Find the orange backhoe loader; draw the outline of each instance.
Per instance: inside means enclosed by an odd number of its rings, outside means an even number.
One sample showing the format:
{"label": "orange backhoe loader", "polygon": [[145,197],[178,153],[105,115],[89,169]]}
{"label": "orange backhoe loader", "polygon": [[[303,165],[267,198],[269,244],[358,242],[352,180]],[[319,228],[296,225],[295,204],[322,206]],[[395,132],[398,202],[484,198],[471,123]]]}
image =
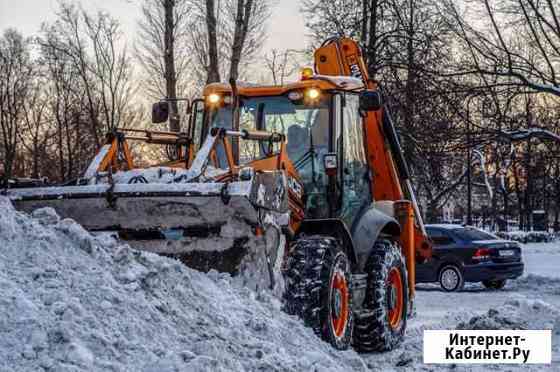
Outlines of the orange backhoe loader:
{"label": "orange backhoe loader", "polygon": [[[299,81],[280,86],[249,85],[235,82],[210,84],[204,88],[204,98],[192,103],[187,134],[145,132],[112,134],[80,182],[73,186],[15,189],[8,192],[17,208],[28,211],[38,207],[50,206],[66,217],[74,218],[91,230],[114,230],[123,238],[140,244],[143,249],[151,249],[159,241],[166,242],[156,251],[178,257],[188,264],[201,269],[216,268],[239,274],[247,261],[239,257],[263,254],[257,261],[266,266],[272,287],[283,279],[282,297],[287,312],[301,317],[318,335],[338,349],[345,349],[352,345],[359,351],[389,350],[401,343],[414,297],[415,262],[431,257],[431,245],[426,235],[396,132],[375,82],[369,79],[359,46],[352,39],[337,38],[326,41],[315,53],[315,69],[305,68]],[[125,142],[131,140],[148,140],[174,147],[177,160],[153,172],[135,168]],[[246,247],[248,239],[239,235],[239,223],[250,226],[250,236],[265,240],[264,248],[256,251]],[[160,122],[167,120],[166,102],[159,102],[153,108],[153,121]],[[227,247],[216,240],[214,245],[199,245],[201,238],[213,238],[218,235],[234,236]]]}

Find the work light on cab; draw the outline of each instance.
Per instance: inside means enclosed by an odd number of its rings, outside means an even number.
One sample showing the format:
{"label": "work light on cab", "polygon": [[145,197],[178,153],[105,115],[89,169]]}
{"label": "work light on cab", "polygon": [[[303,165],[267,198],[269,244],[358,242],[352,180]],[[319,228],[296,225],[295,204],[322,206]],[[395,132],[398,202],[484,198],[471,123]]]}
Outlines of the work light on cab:
{"label": "work light on cab", "polygon": [[301,70],[301,80],[307,80],[312,78],[314,74],[314,72],[312,68],[310,67],[306,67]]}

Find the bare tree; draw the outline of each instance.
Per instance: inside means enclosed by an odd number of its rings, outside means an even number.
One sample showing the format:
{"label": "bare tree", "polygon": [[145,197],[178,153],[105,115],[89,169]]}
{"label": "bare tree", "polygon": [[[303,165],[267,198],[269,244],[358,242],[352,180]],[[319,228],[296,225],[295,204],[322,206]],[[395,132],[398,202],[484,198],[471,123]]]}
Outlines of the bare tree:
{"label": "bare tree", "polygon": [[198,68],[197,75],[199,80],[209,83],[220,81],[223,76],[236,79],[243,75],[248,64],[254,61],[263,44],[265,36],[265,26],[270,10],[270,0],[193,0],[195,4],[195,14],[191,25],[192,53],[196,60],[192,68]]}
{"label": "bare tree", "polygon": [[349,37],[359,41],[363,50],[370,78],[374,79],[379,78],[378,74],[393,62],[395,50],[399,51],[401,47],[392,48],[400,39],[398,33],[404,29],[399,25],[396,11],[401,7],[406,8],[407,4],[401,4],[391,0],[344,0],[340,1],[320,0],[303,0],[302,10],[307,16],[306,24],[311,32],[315,47],[332,36]]}
{"label": "bare tree", "polygon": [[301,52],[289,49],[282,51],[276,49],[272,49],[271,52],[264,56],[264,61],[267,69],[271,76],[272,83],[276,85],[283,85],[286,79],[298,71],[299,65],[297,57]]}
{"label": "bare tree", "polygon": [[109,131],[126,124],[122,119],[134,89],[129,82],[131,76],[129,60],[127,54],[126,47],[119,48],[122,36],[119,23],[107,13],[99,12],[96,16],[92,16],[85,12],[81,12],[85,27],[85,33],[91,46],[93,58],[89,68],[93,76],[95,87],[95,94],[99,97],[101,108],[100,112],[102,119]]}
{"label": "bare tree", "polygon": [[104,132],[126,124],[121,121],[122,112],[133,92],[131,86],[130,76],[131,72],[126,50],[121,39],[120,27],[117,21],[108,14],[100,11],[94,17],[70,3],[61,3],[57,20],[51,24],[43,24],[43,35],[38,41],[46,53],[60,60],[64,59],[72,63],[84,91],[85,103],[84,110],[88,113],[89,130],[94,139],[96,146],[100,145]]}
{"label": "bare tree", "polygon": [[78,74],[78,78],[84,91],[87,103],[84,108],[89,116],[89,130],[97,146],[101,145],[102,126],[99,120],[99,108],[95,93],[95,86],[91,72],[91,62],[88,55],[86,41],[83,35],[82,24],[82,20],[79,9],[69,3],[60,3],[60,7],[57,20],[54,24],[43,24],[43,37],[38,40],[43,49],[50,49],[50,55],[61,54],[68,58],[73,64]]}
{"label": "bare tree", "polygon": [[97,144],[94,137],[91,133],[90,117],[86,108],[88,99],[84,92],[79,70],[70,57],[47,46],[42,48],[41,63],[45,66],[47,79],[51,82],[46,86],[48,98],[49,118],[54,126],[54,143],[52,149],[56,166],[56,172],[53,166],[49,169],[49,178],[62,181],[77,176],[80,170],[76,163],[76,158],[80,158],[78,148],[84,148],[93,153],[96,149]]}
{"label": "bare tree", "polygon": [[23,119],[19,136],[23,151],[25,151],[25,156],[26,163],[30,163],[31,177],[38,178],[44,175],[43,172],[45,168],[52,168],[52,164],[49,164],[50,153],[49,148],[52,143],[55,127],[50,119],[48,89],[49,83],[45,76],[40,72],[41,67],[37,66],[38,72],[30,85],[28,96],[23,105]]}
{"label": "bare tree", "polygon": [[[41,34],[37,41],[41,51],[39,64],[44,67],[47,95],[48,119],[53,125],[52,140],[49,144],[53,163],[58,166],[44,169],[41,173],[55,180],[63,181],[78,177],[104,140],[105,134],[117,128],[135,125],[141,116],[131,102],[135,92],[135,86],[132,82],[132,72],[127,53],[118,22],[107,13],[101,12],[92,15],[70,3],[61,3],[55,22],[43,24]],[[29,132],[25,138],[30,141]]]}
{"label": "bare tree", "polygon": [[189,30],[192,13],[192,5],[190,0],[142,0],[142,19],[138,22],[139,33],[136,43],[136,56],[144,71],[143,87],[151,99],[159,99],[163,97],[170,99],[171,114],[170,119],[170,128],[174,131],[180,131],[180,123],[179,110],[176,98],[190,96],[192,74],[190,72],[191,59],[188,45],[191,41],[189,37]]}
{"label": "bare tree", "polygon": [[544,92],[560,96],[560,79],[558,74],[560,55],[560,4],[555,1],[521,0],[502,0],[498,1],[478,0],[468,2],[468,12],[461,12],[457,3],[451,0],[446,0],[441,3],[441,12],[448,19],[461,43],[458,47],[468,48],[471,56],[464,65],[450,66],[449,75],[468,74],[482,74],[500,77],[503,85],[515,84],[526,87],[538,92]]}
{"label": "bare tree", "polygon": [[218,82],[221,80],[220,75],[218,57],[218,45],[217,30],[218,26],[217,24],[216,9],[214,0],[206,0],[206,22],[208,45],[207,49],[208,51],[207,79],[207,83]]}
{"label": "bare tree", "polygon": [[[321,43],[328,38],[335,36],[344,36],[353,38],[361,41],[362,45],[366,44],[368,17],[369,10],[378,10],[382,1],[375,0],[371,1],[361,0],[343,0],[339,1],[323,0],[304,0],[302,3],[302,10],[306,16],[306,26],[310,30],[315,46]],[[377,22],[379,18],[372,18],[373,22]]]}
{"label": "bare tree", "polygon": [[239,66],[243,49],[246,39],[253,9],[253,0],[237,0],[237,4],[235,24],[232,47],[229,73],[230,79],[237,80],[239,73]]}
{"label": "bare tree", "polygon": [[438,210],[462,187],[465,177],[464,156],[466,148],[458,146],[465,140],[464,132],[465,124],[463,102],[470,87],[464,82],[445,77],[442,73],[447,64],[454,63],[454,55],[451,48],[454,42],[446,24],[441,18],[434,0],[346,0],[340,1],[306,0],[302,9],[308,16],[307,24],[316,45],[332,36],[347,36],[360,41],[370,77],[379,81],[386,103],[393,114],[405,156],[409,162],[419,195],[428,209],[430,219],[435,219]]}
{"label": "bare tree", "polygon": [[1,142],[0,153],[2,159],[3,173],[3,182],[6,187],[8,180],[12,175],[17,152],[20,125],[24,117],[24,108],[33,76],[33,67],[30,55],[30,41],[13,29],[7,29],[0,40],[0,138]]}

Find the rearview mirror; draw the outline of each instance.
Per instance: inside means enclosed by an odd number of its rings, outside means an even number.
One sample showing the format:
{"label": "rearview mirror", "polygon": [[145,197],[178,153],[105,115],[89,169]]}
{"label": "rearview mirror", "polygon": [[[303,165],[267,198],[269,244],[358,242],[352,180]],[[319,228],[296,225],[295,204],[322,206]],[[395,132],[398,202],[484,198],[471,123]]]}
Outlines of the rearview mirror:
{"label": "rearview mirror", "polygon": [[163,123],[167,121],[169,116],[169,105],[167,101],[159,101],[161,102],[154,103],[152,107],[152,123],[157,124]]}
{"label": "rearview mirror", "polygon": [[359,100],[359,104],[360,110],[367,112],[370,111],[377,111],[382,107],[382,103],[380,95],[378,91],[365,91],[360,94]]}

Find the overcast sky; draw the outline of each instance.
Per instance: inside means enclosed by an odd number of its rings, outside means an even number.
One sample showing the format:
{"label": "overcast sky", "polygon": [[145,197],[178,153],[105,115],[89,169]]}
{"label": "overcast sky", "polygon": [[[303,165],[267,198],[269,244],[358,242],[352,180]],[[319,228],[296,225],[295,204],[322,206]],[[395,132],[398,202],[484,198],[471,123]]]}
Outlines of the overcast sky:
{"label": "overcast sky", "polygon": [[[276,0],[271,19],[268,23],[268,39],[265,47],[265,51],[275,48],[280,49],[293,48],[302,50],[305,46],[305,37],[304,20],[299,11],[301,0]],[[14,27],[27,36],[37,33],[42,22],[52,20],[57,6],[57,0],[0,0],[0,30],[10,27]],[[124,31],[129,39],[133,39],[137,21],[140,16],[139,6],[140,0],[79,0],[86,9],[94,11],[98,9],[106,10],[122,22]]]}

